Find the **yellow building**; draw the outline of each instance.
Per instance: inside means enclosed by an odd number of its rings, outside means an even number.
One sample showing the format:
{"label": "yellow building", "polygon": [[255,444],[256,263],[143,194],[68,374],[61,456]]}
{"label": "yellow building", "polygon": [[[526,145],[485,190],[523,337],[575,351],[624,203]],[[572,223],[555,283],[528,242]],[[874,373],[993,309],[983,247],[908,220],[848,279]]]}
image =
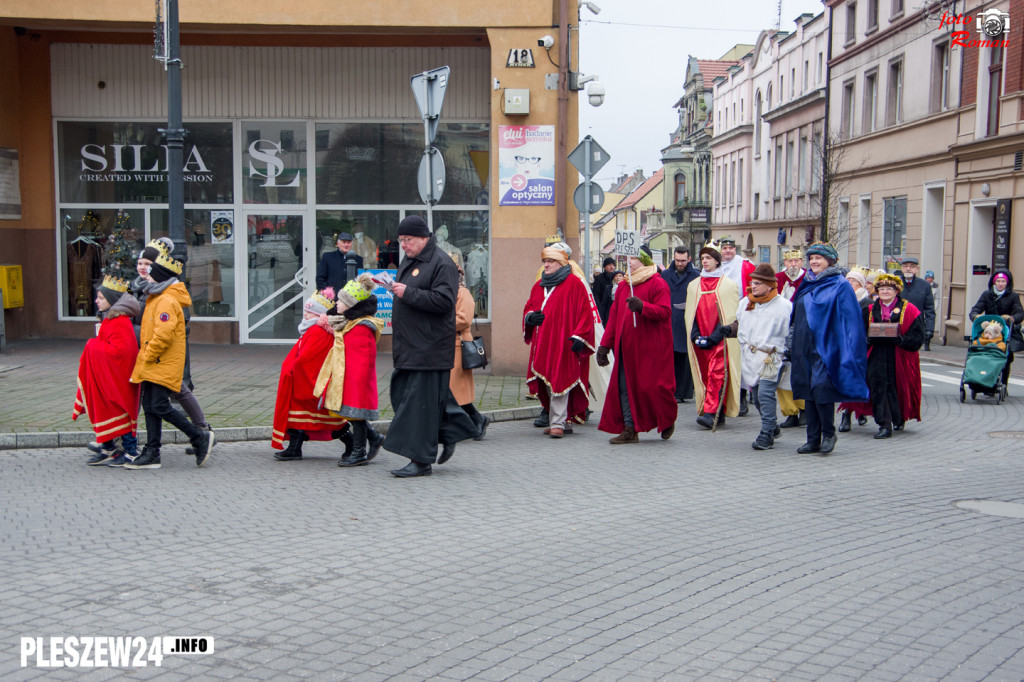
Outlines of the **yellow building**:
{"label": "yellow building", "polygon": [[[512,4],[465,0],[442,3],[408,0],[397,13],[393,4],[343,2],[265,3],[180,0],[185,140],[185,229],[189,252],[187,282],[194,300],[192,339],[203,343],[291,342],[301,301],[313,290],[317,263],[341,231],[352,232],[367,268],[397,267],[396,226],[406,214],[428,215],[417,189],[416,173],[424,148],[424,125],[409,85],[411,76],[445,65],[451,69],[436,141],[446,163],[446,190],[430,217],[439,243],[461,255],[496,372],[522,372],[527,352],[520,335],[520,312],[537,267],[543,238],[560,230],[575,247],[579,229],[565,159],[578,140],[576,92],[567,88],[569,64],[576,65],[576,6],[552,0],[525,0]],[[0,236],[4,262],[24,265],[25,307],[6,311],[9,337],[87,337],[93,333],[92,290],[99,275],[102,247],[115,225],[134,229],[136,246],[168,232],[166,153],[160,129],[167,126],[166,70],[153,56],[154,4],[140,1],[0,0],[0,160]],[[546,34],[552,37],[550,49],[537,44]]]}

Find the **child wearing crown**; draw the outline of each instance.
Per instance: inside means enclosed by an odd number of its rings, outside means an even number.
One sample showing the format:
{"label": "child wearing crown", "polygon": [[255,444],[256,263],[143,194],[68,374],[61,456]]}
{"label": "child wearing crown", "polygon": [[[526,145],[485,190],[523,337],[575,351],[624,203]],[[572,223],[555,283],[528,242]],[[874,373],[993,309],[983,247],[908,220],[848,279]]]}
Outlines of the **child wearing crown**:
{"label": "child wearing crown", "polygon": [[327,313],[334,308],[334,288],[328,287],[315,293],[303,304],[303,321],[297,326],[300,337],[282,364],[275,406],[271,447],[283,451],[273,454],[276,461],[302,460],[302,444],[305,440],[328,441],[338,437],[350,447],[351,435],[346,428],[346,419],[323,409],[313,392],[317,377],[335,341],[335,332],[328,322]]}
{"label": "child wearing crown", "polygon": [[191,306],[191,298],[185,286],[177,279],[182,270],[182,263],[161,252],[147,269],[145,277],[147,282],[142,292],[146,298],[140,333],[140,349],[131,378],[132,383],[141,384],[141,401],[146,420],[147,442],[141,454],[123,465],[127,469],[161,468],[160,454],[162,422],[166,421],[187,435],[195,452],[197,465],[202,467],[206,463],[215,440],[213,432],[202,430],[171,405],[171,396],[179,392],[182,384],[186,358],[185,309]]}
{"label": "child wearing crown", "polygon": [[138,314],[138,302],[130,295],[125,295],[128,289],[128,281],[106,276],[97,290],[95,302],[100,318],[96,337],[87,342],[80,360],[78,375],[78,386],[72,416],[75,420],[83,413],[87,414],[97,437],[97,443],[89,448],[96,454],[87,462],[92,466],[107,464],[128,454],[133,457],[136,453],[136,433],[139,404],[139,388],[129,381],[139,351],[132,326],[132,318]]}
{"label": "child wearing crown", "polygon": [[338,294],[336,307],[340,315],[329,316],[328,321],[334,331],[334,343],[323,364],[317,377],[313,392],[319,399],[319,407],[350,421],[354,448],[339,460],[338,467],[364,466],[377,455],[385,437],[373,429],[368,422],[378,418],[378,395],[376,373],[376,346],[385,323],[376,317],[377,299],[373,292],[375,285],[370,273],[362,273],[355,279],[348,282]]}

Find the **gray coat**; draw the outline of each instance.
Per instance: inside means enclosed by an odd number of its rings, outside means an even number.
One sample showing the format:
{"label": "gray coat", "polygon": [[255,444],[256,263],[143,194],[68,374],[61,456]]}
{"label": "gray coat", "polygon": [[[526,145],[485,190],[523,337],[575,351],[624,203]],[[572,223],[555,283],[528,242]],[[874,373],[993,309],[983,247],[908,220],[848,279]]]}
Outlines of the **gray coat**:
{"label": "gray coat", "polygon": [[452,340],[455,335],[455,304],[457,296],[459,276],[457,267],[449,255],[437,247],[435,239],[431,237],[418,256],[405,258],[399,266],[395,280],[408,286],[403,297],[394,296],[392,316],[393,332],[393,360],[395,369],[414,370],[452,370],[454,362]]}

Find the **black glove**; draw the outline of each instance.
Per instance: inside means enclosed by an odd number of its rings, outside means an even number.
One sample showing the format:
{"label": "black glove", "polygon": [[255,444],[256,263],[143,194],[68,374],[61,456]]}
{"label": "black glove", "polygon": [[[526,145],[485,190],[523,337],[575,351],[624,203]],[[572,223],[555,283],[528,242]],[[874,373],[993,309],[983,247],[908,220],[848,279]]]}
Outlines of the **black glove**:
{"label": "black glove", "polygon": [[643,302],[639,298],[635,297],[628,297],[626,303],[630,310],[635,313],[641,313],[643,308]]}
{"label": "black glove", "polygon": [[709,347],[713,347],[718,345],[724,340],[725,336],[722,326],[717,326],[711,334],[707,338],[708,343]]}
{"label": "black glove", "polygon": [[602,367],[607,367],[610,363],[608,357],[610,349],[602,346],[599,346],[596,354],[597,358],[597,364]]}
{"label": "black glove", "polygon": [[545,315],[543,312],[531,311],[525,316],[525,324],[528,326],[537,327],[541,325],[545,319]]}
{"label": "black glove", "polygon": [[571,350],[575,353],[579,355],[583,353],[587,350],[587,346],[581,339],[575,338],[570,337],[571,345]]}

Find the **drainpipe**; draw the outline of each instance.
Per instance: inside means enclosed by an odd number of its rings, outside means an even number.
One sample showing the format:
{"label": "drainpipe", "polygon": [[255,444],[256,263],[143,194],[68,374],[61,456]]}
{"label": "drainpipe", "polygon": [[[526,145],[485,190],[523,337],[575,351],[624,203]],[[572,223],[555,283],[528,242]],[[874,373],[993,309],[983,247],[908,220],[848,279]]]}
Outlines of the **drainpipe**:
{"label": "drainpipe", "polygon": [[833,8],[829,7],[827,48],[824,77],[825,81],[824,114],[824,120],[822,140],[822,151],[821,214],[820,218],[821,226],[821,238],[824,242],[828,236],[828,216],[830,200],[830,191],[828,154],[830,149],[830,68],[829,63],[832,56],[833,22]]}
{"label": "drainpipe", "polygon": [[558,137],[555,169],[556,225],[565,239],[567,237],[567,204],[566,200],[567,184],[567,151],[568,104],[569,98],[568,83],[570,62],[569,13],[569,0],[559,0],[559,43],[561,47],[559,51],[559,82],[557,112],[557,125]]}

